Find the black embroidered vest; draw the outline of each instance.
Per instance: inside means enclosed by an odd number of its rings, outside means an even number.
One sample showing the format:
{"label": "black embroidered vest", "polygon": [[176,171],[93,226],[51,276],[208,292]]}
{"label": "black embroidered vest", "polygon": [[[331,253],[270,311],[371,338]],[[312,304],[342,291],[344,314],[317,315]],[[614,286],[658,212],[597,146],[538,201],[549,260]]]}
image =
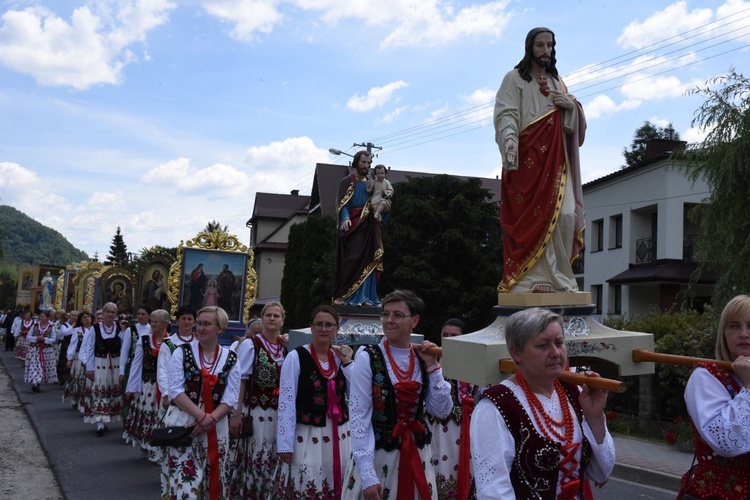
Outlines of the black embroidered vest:
{"label": "black embroidered vest", "polygon": [[[397,422],[396,403],[396,395],[387,370],[387,366],[379,345],[367,345],[364,350],[369,354],[372,374],[372,395],[373,401],[372,422],[375,439],[375,449],[382,449],[386,451],[391,451],[395,449],[400,449],[400,439],[392,436],[393,428]],[[416,411],[415,420],[421,422],[425,429],[425,434],[414,434],[415,443],[420,449],[431,442],[431,434],[424,418],[424,406],[428,384],[428,376],[426,372],[426,367],[423,360],[415,354],[420,368],[422,380],[421,389]]]}
{"label": "black embroidered vest", "polygon": [[115,336],[110,339],[103,339],[99,323],[94,325],[93,326],[95,333],[95,342],[94,353],[95,357],[104,358],[108,356],[115,357],[120,357],[121,341],[119,335],[120,329],[116,322],[115,324]]}
{"label": "black embroidered vest", "polygon": [[141,339],[143,354],[143,358],[141,378],[143,383],[156,383],[157,379],[156,379],[158,355],[153,355],[150,342],[150,335],[143,335]]}
{"label": "black embroidered vest", "polygon": [[[245,402],[249,408],[260,407],[265,410],[270,408],[278,410],[278,399],[279,383],[281,367],[274,361],[265,348],[258,335],[251,339],[254,345],[255,352],[252,373],[250,379],[246,384],[250,389],[246,391]],[[284,354],[286,355],[286,347],[284,347]]]}
{"label": "black embroidered vest", "polygon": [[[517,498],[547,500],[555,500],[559,474],[559,465],[561,458],[560,443],[549,440],[537,432],[529,416],[511,389],[504,385],[498,384],[486,390],[479,399],[487,397],[498,409],[515,441],[515,455],[510,473],[511,482]],[[561,382],[577,418],[576,422],[580,427],[583,416],[583,412],[578,401],[576,386]],[[592,452],[588,440],[583,435],[582,452],[578,473],[582,485],[585,470],[591,459]]]}
{"label": "black embroidered vest", "polygon": [[[202,386],[202,380],[201,369],[195,359],[193,353],[190,342],[179,346],[178,347],[183,349],[183,368],[185,376],[185,393],[195,405],[199,406]],[[227,385],[228,377],[231,370],[238,360],[235,351],[229,351],[226,361],[220,372],[216,374],[219,380],[213,388],[212,395],[212,399],[214,408],[218,407],[220,403]]]}
{"label": "black embroidered vest", "polygon": [[[296,401],[296,413],[297,423],[319,427],[325,427],[327,422],[326,417],[328,405],[328,380],[322,376],[311,354],[304,346],[296,347],[300,365]],[[335,378],[336,391],[342,413],[342,417],[338,425],[348,421],[348,406],[345,400],[346,380],[340,367]]]}

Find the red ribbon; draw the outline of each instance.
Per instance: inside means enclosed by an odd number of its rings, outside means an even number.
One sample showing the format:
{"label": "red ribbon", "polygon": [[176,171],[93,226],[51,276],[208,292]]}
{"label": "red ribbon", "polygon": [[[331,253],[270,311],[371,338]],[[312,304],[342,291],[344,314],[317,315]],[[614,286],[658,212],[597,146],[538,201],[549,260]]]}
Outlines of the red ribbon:
{"label": "red ribbon", "polygon": [[580,443],[570,443],[568,444],[561,444],[561,453],[563,456],[559,466],[560,470],[563,474],[561,482],[561,492],[558,497],[558,500],[576,499],[581,486],[579,478],[574,479],[573,477],[578,468],[578,462],[574,456],[580,447]]}
{"label": "red ribbon", "polygon": [[414,418],[421,384],[413,380],[405,382],[399,382],[393,385],[396,393],[397,417],[398,421],[393,430],[392,435],[401,441],[399,461],[398,490],[398,500],[414,500],[414,485],[422,499],[431,498],[430,492],[422,462],[415,443],[413,433],[425,433],[425,427]]}
{"label": "red ribbon", "polygon": [[[221,495],[221,486],[219,478],[218,438],[215,425],[207,432],[208,452],[209,486],[209,498],[212,500],[218,500]],[[218,375],[210,374],[205,368],[201,368],[202,383],[201,396],[204,406],[204,412],[208,414],[214,411],[213,400],[213,389],[218,381]]]}
{"label": "red ribbon", "polygon": [[341,498],[342,488],[342,478],[339,441],[338,425],[342,417],[342,410],[340,406],[336,389],[336,383],[335,378],[329,378],[327,386],[327,417],[331,422],[332,426],[333,438],[334,488],[335,498]]}
{"label": "red ribbon", "polygon": [[474,406],[474,399],[469,397],[462,401],[462,417],[460,438],[457,488],[458,500],[466,500],[469,496],[471,480],[470,472],[471,468],[470,443],[470,420]]}

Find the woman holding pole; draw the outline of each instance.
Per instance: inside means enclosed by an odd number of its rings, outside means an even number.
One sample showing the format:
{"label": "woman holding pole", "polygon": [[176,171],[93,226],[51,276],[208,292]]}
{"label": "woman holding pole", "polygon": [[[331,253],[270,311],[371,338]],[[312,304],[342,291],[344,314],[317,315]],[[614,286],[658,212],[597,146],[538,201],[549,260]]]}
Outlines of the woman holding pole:
{"label": "woman holding pole", "polygon": [[724,309],[720,317],[715,352],[716,360],[731,362],[731,370],[711,362],[699,363],[689,378],[685,391],[685,401],[692,420],[697,463],[683,476],[681,490],[677,498],[719,499],[748,498],[750,492],[750,295],[740,295],[731,300]]}
{"label": "woman holding pole", "polygon": [[[478,401],[472,416],[470,431],[471,448],[478,498],[489,499],[522,498],[559,499],[592,498],[587,478],[600,483],[606,481],[614,466],[615,451],[612,439],[607,429],[604,411],[608,392],[584,384],[583,388],[558,380],[568,364],[561,317],[557,314],[540,308],[531,308],[516,313],[509,317],[505,325],[506,344],[518,368],[514,376],[486,390]],[[589,376],[598,376],[588,371]]]}

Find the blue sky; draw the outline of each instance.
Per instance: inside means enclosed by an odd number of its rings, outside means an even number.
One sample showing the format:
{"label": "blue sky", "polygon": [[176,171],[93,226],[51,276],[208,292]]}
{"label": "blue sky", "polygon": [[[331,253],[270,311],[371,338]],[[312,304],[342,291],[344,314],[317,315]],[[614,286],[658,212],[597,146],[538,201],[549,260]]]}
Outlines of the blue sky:
{"label": "blue sky", "polygon": [[156,244],[172,247],[194,236],[210,220],[218,220],[246,243],[255,192],[310,192],[315,162],[346,163],[347,157],[329,155],[329,147],[355,153],[352,143],[371,142],[383,147],[378,160],[394,169],[492,177],[502,173],[491,121],[493,97],[505,73],[522,57],[525,34],[534,26],[547,26],[556,32],[558,68],[571,92],[583,103],[589,124],[581,155],[584,182],[615,171],[623,164],[622,150],[645,119],[664,126],[671,121],[684,140],[696,142],[706,134],[689,123],[703,98],[684,93],[733,67],[750,76],[750,1],[578,1],[574,2],[397,0],[50,0],[44,1],[0,0],[0,203],[11,205],[58,231],[80,249],[105,256],[118,225],[131,252]]}

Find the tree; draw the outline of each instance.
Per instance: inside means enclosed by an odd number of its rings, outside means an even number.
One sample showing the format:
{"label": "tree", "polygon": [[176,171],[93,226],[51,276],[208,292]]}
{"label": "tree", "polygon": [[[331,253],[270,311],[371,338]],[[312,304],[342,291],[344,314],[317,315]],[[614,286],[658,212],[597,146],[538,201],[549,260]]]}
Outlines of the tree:
{"label": "tree", "polygon": [[127,264],[129,260],[127,249],[122,236],[120,227],[118,226],[110,247],[109,253],[105,262],[106,265],[123,266]]}
{"label": "tree", "polygon": [[226,225],[222,226],[218,221],[212,220],[206,224],[205,228],[204,228],[203,232],[212,232],[217,231],[221,232],[228,233],[228,226]]}
{"label": "tree", "polygon": [[679,134],[674,129],[672,123],[669,123],[667,127],[660,127],[656,126],[649,121],[645,121],[643,125],[636,130],[633,137],[630,148],[623,148],[623,154],[626,164],[622,168],[630,167],[639,164],[645,159],[646,143],[649,139],[667,139],[676,141],[680,140]]}
{"label": "tree", "polygon": [[708,187],[709,195],[704,204],[694,207],[689,216],[701,226],[702,232],[700,247],[703,262],[697,272],[701,272],[708,267],[717,270],[717,280],[713,294],[713,302],[719,308],[735,295],[750,291],[750,269],[747,265],[750,260],[750,80],[731,68],[729,74],[708,80],[705,87],[696,87],[689,94],[706,96],[706,100],[698,109],[691,124],[709,132],[697,147],[688,149],[681,157],[684,162],[682,168],[690,180],[704,179]]}
{"label": "tree", "polygon": [[492,193],[482,188],[480,179],[463,180],[446,174],[432,177],[418,177],[398,184],[390,219],[383,227],[384,253],[384,271],[378,287],[381,295],[398,288],[410,289],[424,299],[427,308],[416,330],[431,339],[436,339],[443,322],[453,316],[466,321],[468,332],[487,326],[496,317],[491,308],[497,304],[497,285],[502,275],[502,246],[500,237],[499,206],[489,202]]}
{"label": "tree", "polygon": [[308,217],[304,223],[295,224],[290,228],[281,287],[281,301],[286,310],[285,327],[294,328],[309,326],[309,316],[315,307],[322,304],[330,304],[333,276],[336,230],[336,222],[331,216],[313,215]]}

